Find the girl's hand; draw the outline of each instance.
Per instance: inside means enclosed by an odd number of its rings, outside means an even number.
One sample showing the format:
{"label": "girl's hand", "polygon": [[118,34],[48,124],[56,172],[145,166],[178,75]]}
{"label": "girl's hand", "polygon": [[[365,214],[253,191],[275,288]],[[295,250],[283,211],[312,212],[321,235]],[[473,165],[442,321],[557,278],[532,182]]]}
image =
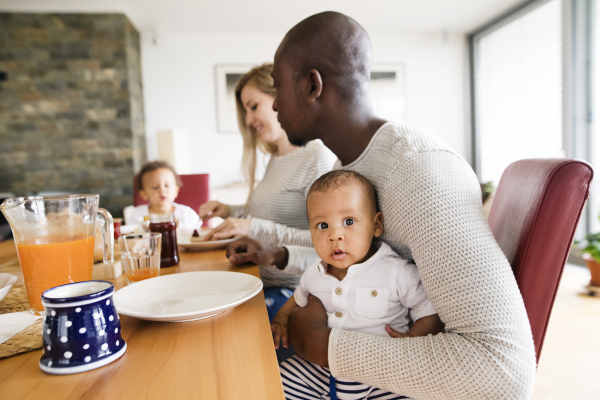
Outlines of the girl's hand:
{"label": "girl's hand", "polygon": [[236,236],[247,236],[251,223],[251,219],[237,218],[227,218],[223,223],[210,231],[205,237],[205,241],[213,240],[217,240],[231,237]]}
{"label": "girl's hand", "polygon": [[281,340],[283,347],[288,348],[289,344],[289,339],[287,326],[288,316],[277,313],[275,317],[271,323],[271,331],[272,331],[275,349],[278,349]]}
{"label": "girl's hand", "polygon": [[202,221],[215,217],[227,218],[230,212],[229,207],[225,204],[221,203],[217,201],[210,201],[201,205],[198,212],[199,216]]}

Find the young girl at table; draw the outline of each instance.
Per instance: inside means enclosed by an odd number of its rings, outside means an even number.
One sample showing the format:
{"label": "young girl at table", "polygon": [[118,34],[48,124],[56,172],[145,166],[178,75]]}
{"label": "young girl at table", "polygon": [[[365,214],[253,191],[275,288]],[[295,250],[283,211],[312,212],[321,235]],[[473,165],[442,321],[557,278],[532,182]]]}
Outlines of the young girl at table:
{"label": "young girl at table", "polygon": [[[443,325],[426,295],[415,264],[402,258],[383,242],[375,240],[383,233],[383,214],[377,211],[376,193],[371,183],[361,175],[353,171],[338,170],[327,173],[313,183],[307,195],[307,210],[313,244],[320,259],[308,268],[301,278],[300,283],[294,294],[283,306],[272,321],[271,326],[276,349],[282,341],[284,348],[290,344],[287,329],[288,317],[293,310],[307,304],[309,294],[317,297],[326,309],[329,327],[397,338],[423,336],[442,332]],[[295,355],[280,365],[286,399],[312,398],[320,399],[327,395],[331,398],[348,399],[376,398],[381,399],[402,399],[407,398],[367,385],[335,378],[325,369]]]}
{"label": "young girl at table", "polygon": [[139,194],[141,198],[149,202],[149,204],[137,206],[133,211],[127,223],[137,223],[144,220],[150,214],[156,214],[173,213],[178,223],[178,229],[194,230],[200,225],[200,220],[198,215],[192,208],[174,202],[178,194],[181,185],[181,181],[174,168],[168,163],[164,161],[153,161],[144,164],[137,176],[137,185]]}

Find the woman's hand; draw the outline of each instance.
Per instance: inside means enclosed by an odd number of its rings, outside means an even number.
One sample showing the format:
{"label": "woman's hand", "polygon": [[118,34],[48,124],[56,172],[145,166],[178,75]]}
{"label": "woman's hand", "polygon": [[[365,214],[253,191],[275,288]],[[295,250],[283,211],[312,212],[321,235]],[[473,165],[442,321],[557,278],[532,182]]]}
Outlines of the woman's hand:
{"label": "woman's hand", "polygon": [[198,212],[199,216],[202,221],[215,217],[228,218],[230,210],[228,205],[215,201],[209,201],[209,202],[202,204],[199,208]]}
{"label": "woman's hand", "polygon": [[251,219],[237,218],[227,218],[224,222],[215,228],[210,231],[205,237],[205,241],[213,240],[217,240],[231,237],[236,236],[247,236],[251,223]]}

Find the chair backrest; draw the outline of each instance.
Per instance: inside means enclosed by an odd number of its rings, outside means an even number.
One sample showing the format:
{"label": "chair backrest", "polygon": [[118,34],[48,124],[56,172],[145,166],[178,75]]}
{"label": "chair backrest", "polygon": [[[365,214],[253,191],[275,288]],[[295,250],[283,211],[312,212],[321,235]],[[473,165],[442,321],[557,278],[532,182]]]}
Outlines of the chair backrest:
{"label": "chair backrest", "polygon": [[515,162],[507,167],[502,176],[496,192],[489,217],[489,224],[496,239],[511,265],[524,301],[531,326],[536,350],[536,360],[539,360],[548,323],[558,287],[571,246],[574,234],[586,200],[589,196],[593,172],[592,166],[582,161],[565,159],[529,159]]}
{"label": "chair backrest", "polygon": [[[191,207],[194,211],[198,212],[199,206],[204,203],[208,202],[210,198],[209,179],[209,174],[192,174],[188,175],[179,175],[183,183],[175,202]],[[134,198],[133,204],[136,206],[149,203],[140,197],[137,188],[137,176],[134,176],[133,182]],[[202,226],[208,226],[208,221],[204,221]]]}

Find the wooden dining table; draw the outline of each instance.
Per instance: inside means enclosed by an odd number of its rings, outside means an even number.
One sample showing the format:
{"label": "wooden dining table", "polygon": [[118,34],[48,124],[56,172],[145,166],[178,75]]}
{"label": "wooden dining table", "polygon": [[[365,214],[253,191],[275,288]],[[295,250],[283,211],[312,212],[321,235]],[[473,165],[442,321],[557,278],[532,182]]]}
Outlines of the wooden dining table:
{"label": "wooden dining table", "polygon": [[[201,320],[179,323],[146,321],[122,315],[121,320],[122,336],[128,345],[126,353],[119,359],[103,367],[87,372],[62,376],[45,374],[38,366],[43,350],[32,351],[0,360],[0,399],[222,399],[280,399],[284,398],[263,292],[238,306],[219,315]],[[233,271],[260,277],[257,265],[238,266],[230,264],[225,256],[225,250],[208,251],[180,251],[180,265],[160,270],[160,275],[197,271]],[[0,272],[15,272],[18,260],[14,241],[0,242]],[[112,280],[117,290],[126,286],[126,276]]]}

